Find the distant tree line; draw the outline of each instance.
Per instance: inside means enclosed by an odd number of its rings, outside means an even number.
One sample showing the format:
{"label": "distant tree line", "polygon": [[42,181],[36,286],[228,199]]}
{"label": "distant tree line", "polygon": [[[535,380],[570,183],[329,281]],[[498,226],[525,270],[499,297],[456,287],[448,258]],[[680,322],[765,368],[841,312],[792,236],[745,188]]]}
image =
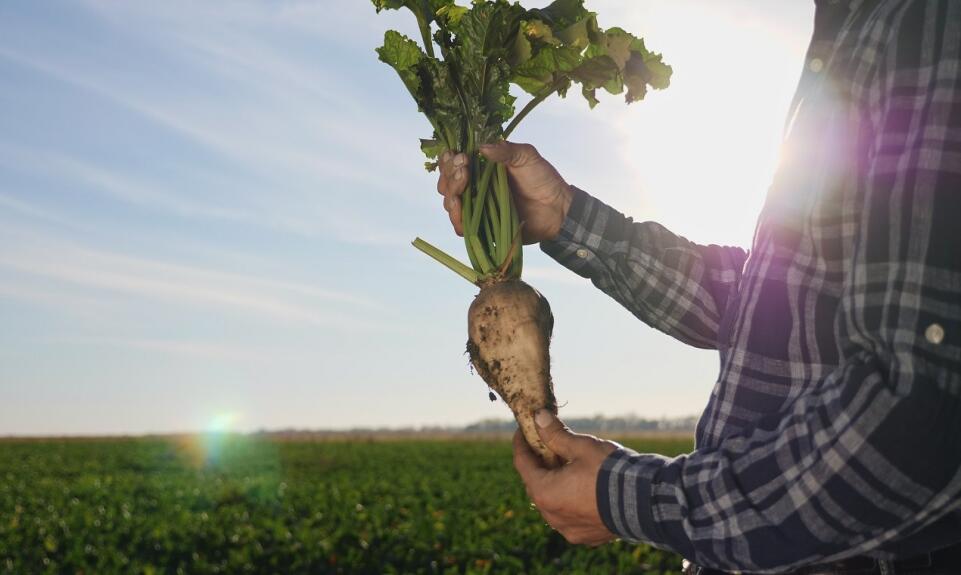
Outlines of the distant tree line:
{"label": "distant tree line", "polygon": [[[693,432],[698,418],[694,416],[675,418],[649,419],[631,415],[618,417],[607,417],[598,415],[591,417],[564,417],[564,423],[577,432],[602,432],[623,433],[652,431]],[[516,427],[514,420],[488,419],[463,427],[464,432],[474,433],[508,431],[513,431]]]}

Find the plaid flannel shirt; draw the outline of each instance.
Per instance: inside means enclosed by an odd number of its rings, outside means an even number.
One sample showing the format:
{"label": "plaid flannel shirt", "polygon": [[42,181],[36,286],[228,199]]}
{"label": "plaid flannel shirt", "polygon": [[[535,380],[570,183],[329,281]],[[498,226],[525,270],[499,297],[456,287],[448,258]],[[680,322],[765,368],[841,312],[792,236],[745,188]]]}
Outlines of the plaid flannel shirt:
{"label": "plaid flannel shirt", "polygon": [[620,537],[672,550],[705,567],[770,573],[863,554],[889,559],[928,551],[961,541],[961,0],[826,0],[818,2],[815,30],[783,148],[782,160],[762,211],[750,254],[738,248],[697,245],[652,222],[637,223],[579,190],[558,238],[542,244],[542,250],[607,293],[646,323],[692,346],[719,350],[722,369],[697,428],[695,452],[672,459],[620,448],[605,461],[597,481],[598,508],[607,527]]}

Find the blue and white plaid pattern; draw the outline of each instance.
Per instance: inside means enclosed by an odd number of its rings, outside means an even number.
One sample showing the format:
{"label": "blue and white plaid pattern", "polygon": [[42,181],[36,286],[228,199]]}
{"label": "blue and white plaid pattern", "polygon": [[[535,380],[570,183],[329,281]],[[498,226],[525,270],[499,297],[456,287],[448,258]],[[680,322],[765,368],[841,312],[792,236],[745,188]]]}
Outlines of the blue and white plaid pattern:
{"label": "blue and white plaid pattern", "polygon": [[612,296],[643,321],[687,344],[720,350],[721,373],[697,428],[696,451],[673,459],[621,449],[606,459],[597,483],[600,512],[609,528],[623,538],[673,550],[703,566],[732,571],[772,572],[864,554],[890,558],[926,552],[961,540],[961,0],[825,0],[819,3],[808,63],[785,142],[782,162],[761,214],[752,249],[696,245],[652,222],[637,223],[579,191],[559,237],[541,245],[544,251]]}

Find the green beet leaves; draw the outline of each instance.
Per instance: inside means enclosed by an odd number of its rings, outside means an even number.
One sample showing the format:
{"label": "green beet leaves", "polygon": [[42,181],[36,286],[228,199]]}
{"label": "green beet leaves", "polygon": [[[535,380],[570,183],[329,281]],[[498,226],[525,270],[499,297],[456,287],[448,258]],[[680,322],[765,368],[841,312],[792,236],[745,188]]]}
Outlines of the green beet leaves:
{"label": "green beet leaves", "polygon": [[[557,0],[546,8],[529,10],[506,0],[476,0],[469,6],[460,6],[452,0],[372,0],[376,10],[406,9],[412,12],[422,30],[422,46],[394,31],[386,32],[384,45],[377,50],[381,60],[393,67],[435,129],[431,140],[451,150],[474,151],[480,145],[501,139],[516,110],[509,86],[513,84],[540,101],[554,93],[565,95],[572,84],[578,84],[591,107],[598,103],[597,90],[603,89],[612,94],[624,94],[628,103],[643,99],[649,88],[662,89],[668,87],[672,71],[659,54],[648,51],[643,41],[620,28],[600,29],[595,14],[584,7],[584,0]],[[436,154],[436,145],[424,147],[430,158]]]}
{"label": "green beet leaves", "polygon": [[[521,276],[521,223],[514,207],[506,171],[488,162],[476,152],[481,145],[503,140],[539,104],[554,94],[564,97],[575,83],[591,107],[598,105],[598,90],[624,95],[628,104],[643,99],[649,90],[668,88],[672,71],[659,54],[648,51],[643,41],[620,28],[600,29],[596,14],[586,9],[583,0],[557,0],[546,8],[529,10],[509,0],[474,0],[468,7],[451,0],[372,0],[377,11],[407,9],[414,15],[420,35],[420,43],[395,31],[386,32],[383,46],[377,49],[380,60],[393,68],[434,130],[431,138],[420,140],[429,171],[437,167],[437,159],[446,150],[465,152],[470,159],[470,178],[462,200],[465,244],[474,271],[421,240],[414,245],[474,283]],[[511,85],[528,94],[524,107],[518,111]]]}

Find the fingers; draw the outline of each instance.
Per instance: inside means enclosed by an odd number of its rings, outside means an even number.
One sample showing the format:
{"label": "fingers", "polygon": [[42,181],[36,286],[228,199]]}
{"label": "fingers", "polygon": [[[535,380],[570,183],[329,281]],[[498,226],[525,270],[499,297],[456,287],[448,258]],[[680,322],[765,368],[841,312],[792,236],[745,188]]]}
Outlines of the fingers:
{"label": "fingers", "polygon": [[519,168],[541,157],[534,146],[527,144],[521,144],[504,141],[496,144],[491,144],[480,146],[480,153],[490,160],[496,162],[504,164],[511,168]]}
{"label": "fingers", "polygon": [[574,433],[549,411],[545,409],[541,409],[534,415],[538,433],[548,448],[566,461],[570,461],[576,458],[580,441],[583,437]]}
{"label": "fingers", "polygon": [[514,465],[528,489],[529,496],[532,484],[540,480],[546,475],[547,471],[542,465],[540,460],[530,447],[520,430],[517,430],[513,438],[514,458]]}
{"label": "fingers", "polygon": [[467,158],[465,154],[455,154],[446,150],[439,159],[440,176],[437,187],[439,193],[444,196],[444,208],[448,214],[457,235],[463,235],[462,216],[461,217],[462,206],[460,198],[466,188],[468,177]]}
{"label": "fingers", "polygon": [[456,155],[449,151],[445,151],[441,156],[438,163],[440,171],[440,176],[438,184],[438,191],[443,195],[454,195],[458,196],[462,194],[466,187],[468,179],[468,159],[466,155],[462,153]]}

